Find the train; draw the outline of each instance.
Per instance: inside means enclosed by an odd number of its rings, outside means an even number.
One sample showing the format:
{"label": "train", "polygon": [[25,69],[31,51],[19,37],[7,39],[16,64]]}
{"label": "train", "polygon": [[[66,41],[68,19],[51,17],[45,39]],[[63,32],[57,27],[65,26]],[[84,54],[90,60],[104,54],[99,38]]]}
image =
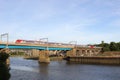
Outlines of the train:
{"label": "train", "polygon": [[46,44],[59,45],[69,45],[64,43],[51,42],[40,41],[34,40],[28,40],[18,39],[14,42],[17,44]]}
{"label": "train", "polygon": [[97,46],[91,45],[80,45],[70,44],[64,43],[50,42],[41,41],[33,40],[28,40],[18,39],[14,42],[17,44],[43,44],[56,45],[69,46],[83,47],[95,48]]}
{"label": "train", "polygon": [[18,39],[14,42],[17,43],[21,44],[28,43],[30,44],[31,42],[31,44],[40,43],[40,41],[30,40],[29,40]]}

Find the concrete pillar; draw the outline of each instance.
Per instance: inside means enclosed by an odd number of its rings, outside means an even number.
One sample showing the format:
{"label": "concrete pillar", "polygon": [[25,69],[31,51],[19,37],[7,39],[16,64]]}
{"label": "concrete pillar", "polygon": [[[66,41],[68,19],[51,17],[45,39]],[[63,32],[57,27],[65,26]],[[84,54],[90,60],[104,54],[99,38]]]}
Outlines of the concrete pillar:
{"label": "concrete pillar", "polygon": [[87,52],[87,56],[90,56],[90,50],[88,48]]}
{"label": "concrete pillar", "polygon": [[42,63],[49,63],[50,61],[49,55],[49,51],[45,50],[46,51],[40,51],[39,54],[39,62]]}
{"label": "concrete pillar", "polygon": [[94,55],[92,54],[92,50],[90,50],[90,56]]}
{"label": "concrete pillar", "polygon": [[83,56],[81,48],[79,51],[79,55],[82,56]]}
{"label": "concrete pillar", "polygon": [[80,56],[80,50],[76,50],[76,56]]}
{"label": "concrete pillar", "polygon": [[87,53],[87,50],[85,50],[85,55],[89,55]]}
{"label": "concrete pillar", "polygon": [[82,51],[82,49],[79,49],[79,54],[77,55],[82,56],[83,56]]}

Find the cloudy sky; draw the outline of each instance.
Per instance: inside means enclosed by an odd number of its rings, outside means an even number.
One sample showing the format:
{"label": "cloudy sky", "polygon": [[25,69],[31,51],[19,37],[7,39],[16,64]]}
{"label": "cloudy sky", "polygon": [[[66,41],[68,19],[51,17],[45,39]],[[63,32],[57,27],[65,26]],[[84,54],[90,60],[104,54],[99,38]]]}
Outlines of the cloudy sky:
{"label": "cloudy sky", "polygon": [[0,34],[7,33],[9,33],[10,39],[10,41],[14,41],[17,39],[35,40],[39,40],[41,38],[47,38],[52,42],[62,42],[67,43],[71,41],[77,41],[78,44],[93,44],[100,43],[102,40],[109,43],[109,42],[113,41],[118,42],[120,41],[120,0],[0,0]]}

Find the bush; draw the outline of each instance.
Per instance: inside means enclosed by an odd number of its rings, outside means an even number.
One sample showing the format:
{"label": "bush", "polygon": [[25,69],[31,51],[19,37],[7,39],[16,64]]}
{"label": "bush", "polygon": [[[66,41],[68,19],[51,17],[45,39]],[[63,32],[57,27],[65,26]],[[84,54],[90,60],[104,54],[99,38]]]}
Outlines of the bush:
{"label": "bush", "polygon": [[7,60],[9,56],[10,55],[5,52],[0,52],[0,61],[5,62],[6,60],[6,58]]}

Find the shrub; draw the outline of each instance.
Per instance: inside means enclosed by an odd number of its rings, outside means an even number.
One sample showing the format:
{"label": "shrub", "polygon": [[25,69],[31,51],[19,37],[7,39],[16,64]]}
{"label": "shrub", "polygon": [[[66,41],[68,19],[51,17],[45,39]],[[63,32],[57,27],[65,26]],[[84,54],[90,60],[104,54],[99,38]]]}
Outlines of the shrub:
{"label": "shrub", "polygon": [[0,52],[0,61],[5,62],[6,60],[9,56],[10,55],[5,52]]}

